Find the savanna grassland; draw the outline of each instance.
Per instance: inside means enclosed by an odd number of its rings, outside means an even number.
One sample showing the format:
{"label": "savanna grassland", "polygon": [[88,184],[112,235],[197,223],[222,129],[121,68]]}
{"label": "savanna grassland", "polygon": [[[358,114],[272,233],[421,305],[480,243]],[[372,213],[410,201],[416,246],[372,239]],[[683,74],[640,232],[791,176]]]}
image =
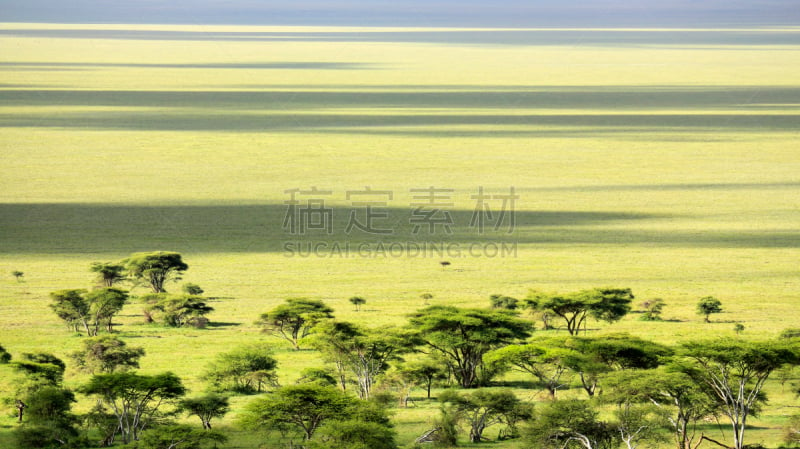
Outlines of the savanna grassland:
{"label": "savanna grassland", "polygon": [[[714,335],[734,335],[734,323],[745,325],[740,338],[770,338],[800,319],[800,29],[709,30],[517,30],[66,25],[7,24],[0,27],[0,343],[12,354],[46,350],[64,358],[82,342],[49,310],[49,291],[92,286],[91,262],[119,260],[136,251],[179,251],[190,267],[183,279],[201,285],[213,300],[210,329],[170,329],[143,324],[138,304],[127,305],[118,320],[121,337],[146,350],[141,372],[175,371],[194,393],[204,390],[198,375],[217,354],[246,341],[274,342],[281,383],[293,383],[301,369],[322,364],[314,351],[291,351],[288,343],[260,334],[255,319],[290,296],[321,299],[334,308],[336,317],[374,327],[403,325],[406,314],[424,306],[421,293],[432,293],[431,303],[485,308],[492,293],[523,297],[530,288],[568,292],[598,286],[631,287],[637,300],[664,298],[664,322],[644,323],[633,313],[614,325],[590,322],[591,333],[625,332],[668,344]],[[291,189],[331,190],[324,198],[333,215],[332,233],[291,234],[283,225]],[[406,246],[410,243],[516,245],[515,254],[387,254],[331,253],[332,243]],[[416,188],[448,188],[453,232],[415,233],[409,221]],[[748,436],[749,442],[777,446],[785,416],[796,411],[797,400],[776,382],[768,385],[771,402]],[[345,229],[357,198],[346,193],[367,188],[393,192],[379,225],[393,232],[379,235]],[[470,225],[479,186],[493,196],[516,192],[515,225],[479,232]],[[437,405],[419,399],[416,407],[396,411],[399,444],[407,444],[429,427]],[[724,311],[707,324],[694,311],[698,298],[710,295],[721,299]],[[0,415],[0,446],[9,447],[15,422],[12,408]],[[233,430],[229,447],[257,447],[260,438]],[[287,242],[299,249],[321,242],[330,245],[316,255],[286,252]],[[222,427],[232,426],[246,397],[237,398]],[[10,390],[15,374],[1,366],[0,389]],[[67,369],[66,385],[79,386],[88,377]],[[359,313],[346,300],[355,294],[368,300]],[[544,399],[537,391],[522,391],[526,398]],[[498,212],[502,201],[493,198],[489,205]],[[11,274],[15,269],[25,273],[20,283]],[[488,446],[514,448],[514,442]],[[84,397],[77,408],[92,406]]]}

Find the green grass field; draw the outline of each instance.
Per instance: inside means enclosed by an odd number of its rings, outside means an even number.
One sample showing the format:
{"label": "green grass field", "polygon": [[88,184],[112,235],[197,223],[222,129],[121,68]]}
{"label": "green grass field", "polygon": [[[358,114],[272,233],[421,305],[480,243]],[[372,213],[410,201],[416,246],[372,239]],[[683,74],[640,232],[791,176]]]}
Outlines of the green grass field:
{"label": "green grass field", "polygon": [[[4,24],[0,30],[0,343],[13,354],[48,350],[64,358],[82,339],[69,333],[48,307],[50,291],[91,286],[90,262],[118,260],[135,251],[178,250],[190,266],[184,280],[200,284],[214,300],[213,326],[206,330],[173,330],[143,325],[136,304],[126,308],[120,318],[121,336],[146,349],[142,372],[175,371],[195,393],[204,389],[198,374],[215,355],[245,341],[274,341],[282,383],[292,383],[302,368],[321,364],[314,351],[292,352],[286,344],[260,334],[253,320],[288,297],[322,299],[336,309],[337,318],[377,327],[403,324],[405,314],[423,306],[422,292],[435,295],[431,303],[484,307],[493,292],[522,297],[530,288],[569,291],[598,286],[631,287],[638,300],[664,298],[666,322],[644,323],[634,314],[611,326],[591,323],[594,332],[627,332],[668,344],[711,335],[734,335],[733,323],[744,323],[742,338],[767,338],[800,323],[800,84],[800,29],[718,30],[515,30],[69,25]],[[325,254],[307,257],[285,251],[287,241],[303,247],[317,243],[407,246],[412,243],[516,245],[516,255],[468,254]],[[333,215],[332,233],[289,234],[282,226],[290,189],[331,189],[325,200]],[[409,220],[416,189],[449,188],[454,233],[415,234]],[[515,228],[479,233],[469,226],[479,186],[492,196],[507,193],[512,185],[518,195]],[[377,236],[344,229],[354,205],[346,192],[366,189],[392,191],[387,217],[375,222],[393,233]],[[748,442],[777,446],[784,417],[796,411],[797,400],[776,383],[769,386],[770,404],[749,435]],[[400,444],[407,444],[429,427],[436,405],[418,400],[418,406],[396,413]],[[693,312],[697,299],[710,294],[722,300],[725,311],[707,325]],[[12,447],[13,410],[0,414],[0,447]],[[259,437],[232,430],[230,448],[258,447]],[[230,426],[247,398],[237,398],[223,424]],[[0,389],[10,389],[11,370],[0,366]],[[368,301],[357,313],[346,299],[357,294]],[[68,369],[67,385],[78,386],[86,377]],[[24,271],[24,283],[11,277],[12,270]],[[513,442],[485,446],[513,449]]]}

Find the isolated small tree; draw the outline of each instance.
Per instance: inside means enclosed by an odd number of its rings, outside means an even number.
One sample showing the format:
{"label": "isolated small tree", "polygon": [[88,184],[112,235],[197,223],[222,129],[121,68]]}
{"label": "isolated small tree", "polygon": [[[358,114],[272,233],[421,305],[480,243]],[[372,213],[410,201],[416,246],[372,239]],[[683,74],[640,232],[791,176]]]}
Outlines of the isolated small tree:
{"label": "isolated small tree", "polygon": [[441,261],[440,264],[444,269],[452,264],[448,261]]}
{"label": "isolated small tree", "polygon": [[310,333],[311,329],[322,320],[333,318],[333,310],[321,301],[302,298],[291,298],[267,313],[262,314],[256,323],[262,326],[263,332],[282,338],[290,342],[295,350],[300,350],[299,341]]}
{"label": "isolated small tree", "polygon": [[22,279],[24,275],[24,272],[16,270],[15,270],[11,272],[12,276],[14,277],[17,282],[22,282]]}
{"label": "isolated small tree", "polygon": [[745,330],[745,326],[741,323],[736,323],[734,326],[734,332],[738,335]]}
{"label": "isolated small tree", "polygon": [[420,297],[423,301],[425,305],[428,305],[430,300],[434,297],[431,293],[426,293],[428,292],[420,294]]}
{"label": "isolated small tree", "polygon": [[128,347],[124,341],[114,336],[104,335],[82,340],[82,349],[69,355],[74,361],[79,370],[93,374],[127,371],[139,367],[139,360],[145,353],[144,349],[139,347]]}
{"label": "isolated small tree", "polygon": [[197,284],[191,283],[186,283],[182,285],[182,291],[188,295],[198,296],[203,294],[204,290]]}
{"label": "isolated small tree", "polygon": [[211,430],[211,418],[222,418],[229,410],[229,399],[225,396],[212,393],[203,396],[192,398],[188,398],[183,400],[179,403],[179,407],[189,415],[199,417],[202,423],[204,429]]}
{"label": "isolated small tree", "polygon": [[494,294],[490,296],[491,307],[496,309],[517,310],[519,303],[518,299],[508,296],[498,294]]}
{"label": "isolated small tree", "polygon": [[361,297],[356,296],[349,298],[349,302],[353,304],[356,308],[356,312],[360,310],[360,306],[366,303],[366,299],[365,299]]}
{"label": "isolated small tree", "polygon": [[165,283],[169,281],[177,281],[181,279],[181,275],[189,268],[187,264],[182,261],[182,256],[177,252],[159,251],[157,252],[148,252],[134,253],[128,258],[122,261],[122,263],[127,271],[129,277],[150,287],[153,293],[161,293],[166,291],[164,287]]}
{"label": "isolated small tree", "polygon": [[716,313],[721,313],[722,311],[721,301],[714,297],[709,296],[700,299],[697,304],[697,314],[704,316],[704,321],[708,324],[710,321],[710,315]]}
{"label": "isolated small tree", "polygon": [[262,392],[266,386],[277,386],[277,378],[276,374],[277,362],[272,355],[271,350],[264,345],[254,344],[237,348],[229,352],[220,354],[216,357],[215,361],[211,363],[203,377],[209,382],[215,391],[228,391],[247,394]]}
{"label": "isolated small tree", "polygon": [[109,288],[125,280],[125,268],[122,264],[107,262],[103,263],[99,262],[95,262],[90,267],[90,271],[96,273],[96,281],[100,286]]}
{"label": "isolated small tree", "polygon": [[[591,316],[595,319],[611,323],[619,320],[630,311],[630,303],[634,297],[630,289],[610,288],[596,288],[565,295],[552,295],[535,298],[538,308],[551,313],[564,319],[569,335],[577,335],[581,328],[585,326],[587,318]],[[533,298],[530,303],[533,304]]]}
{"label": "isolated small tree", "polygon": [[663,299],[659,298],[654,299],[648,300],[641,303],[640,306],[644,309],[644,313],[642,315],[642,320],[647,321],[661,321],[661,314],[666,304]]}

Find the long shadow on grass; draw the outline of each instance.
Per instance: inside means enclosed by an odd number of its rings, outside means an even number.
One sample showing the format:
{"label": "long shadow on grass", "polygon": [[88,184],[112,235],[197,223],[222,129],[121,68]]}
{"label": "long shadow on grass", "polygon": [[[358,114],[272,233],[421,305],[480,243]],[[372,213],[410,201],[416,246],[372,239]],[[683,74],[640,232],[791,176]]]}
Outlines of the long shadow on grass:
{"label": "long shadow on grass", "polygon": [[[435,220],[447,220],[443,211],[448,211],[451,223],[447,226],[440,222],[431,229],[422,212],[414,213],[414,207],[375,209],[372,221],[372,233],[359,229],[357,223],[365,227],[368,220],[365,208],[332,207],[323,215],[304,215],[330,227],[330,231],[301,225],[298,212],[288,213],[287,206],[274,204],[254,205],[215,205],[159,206],[73,204],[0,204],[0,253],[123,253],[161,249],[189,252],[281,252],[288,256],[355,257],[376,257],[410,254],[449,258],[468,257],[472,252],[495,251],[503,245],[551,244],[580,245],[591,244],[696,247],[800,248],[800,232],[746,231],[654,231],[637,229],[637,223],[672,218],[667,216],[609,211],[516,211],[513,227],[508,212],[500,222],[499,204],[493,203],[495,213],[492,218],[467,210],[442,210],[431,217]],[[475,220],[482,216],[485,227],[481,230]]]}
{"label": "long shadow on grass", "polygon": [[[0,114],[0,127],[36,127],[154,131],[277,132],[328,132],[371,133],[377,128],[379,133],[410,135],[426,135],[442,133],[446,135],[472,135],[511,136],[548,134],[548,130],[539,127],[563,127],[559,132],[566,136],[600,132],[664,132],[697,131],[738,132],[746,130],[750,132],[791,131],[800,129],[800,117],[795,114],[656,114],[652,115],[630,114],[533,114],[529,115],[501,114],[411,114],[288,114],[262,115],[229,113],[224,115],[173,113],[157,111],[146,112],[59,113],[54,115],[28,115]],[[505,129],[505,125],[534,127],[528,132]],[[419,130],[415,127],[438,127],[443,131]],[[482,127],[475,131],[474,126]]]}
{"label": "long shadow on grass", "polygon": [[[800,120],[793,110],[800,102],[800,88],[733,87],[729,88],[680,88],[667,86],[644,88],[550,89],[493,90],[489,85],[485,90],[463,91],[441,90],[378,92],[368,90],[328,92],[296,90],[286,91],[117,91],[38,89],[0,89],[0,102],[6,106],[58,106],[58,112],[27,110],[22,114],[11,112],[0,114],[0,127],[50,127],[70,129],[95,129],[243,132],[299,132],[461,136],[484,135],[512,137],[546,135],[568,136],[627,132],[633,135],[649,132],[795,131],[800,128]],[[70,110],[70,107],[121,108],[117,110],[90,111]],[[778,106],[785,112],[761,111]],[[708,108],[735,112],[708,113]],[[568,113],[553,113],[552,109],[569,109]],[[609,108],[618,109],[619,113],[609,113]]]}
{"label": "long shadow on grass", "polygon": [[[218,110],[299,110],[361,108],[394,109],[398,108],[475,109],[621,109],[630,108],[651,110],[662,109],[702,109],[706,108],[739,110],[760,105],[796,107],[800,104],[800,87],[730,86],[648,86],[566,87],[489,85],[481,86],[407,86],[382,86],[389,91],[375,91],[373,87],[359,90],[357,86],[329,86],[333,90],[325,91],[296,88],[254,89],[236,91],[220,90],[190,91],[79,90],[61,89],[0,89],[0,103],[6,106],[62,106],[146,107],[150,108],[171,107],[206,109],[217,114],[216,120],[228,121]],[[344,69],[351,65],[343,63],[286,63],[245,64],[258,68],[305,65],[310,69],[315,67]],[[26,67],[32,63],[4,63],[8,69],[18,64]],[[205,67],[201,65],[189,64],[185,67]],[[87,65],[75,63],[73,67],[83,67]],[[353,90],[334,90],[340,88],[348,88]],[[49,63],[37,63],[45,66]]]}
{"label": "long shadow on grass", "polygon": [[667,45],[671,47],[686,45],[726,46],[733,45],[755,45],[759,46],[796,45],[800,42],[800,35],[792,30],[684,30],[591,30],[583,29],[557,30],[553,29],[485,30],[439,30],[383,31],[377,29],[370,32],[336,31],[273,31],[255,32],[205,31],[81,29],[1,29],[0,36],[88,39],[215,41],[252,42],[313,42],[326,43],[349,42],[383,42],[488,45],[506,45],[633,46]]}

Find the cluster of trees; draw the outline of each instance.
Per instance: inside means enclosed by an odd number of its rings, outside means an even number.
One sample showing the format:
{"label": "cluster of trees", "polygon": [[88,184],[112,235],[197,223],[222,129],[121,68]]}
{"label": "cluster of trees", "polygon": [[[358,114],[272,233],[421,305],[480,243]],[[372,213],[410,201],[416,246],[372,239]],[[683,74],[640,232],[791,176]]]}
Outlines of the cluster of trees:
{"label": "cluster of trees", "polygon": [[[353,387],[359,399],[378,398],[388,390],[398,395],[399,404],[407,404],[411,388],[420,387],[429,391],[434,384],[455,386],[473,391],[446,390],[440,397],[441,412],[433,438],[441,444],[454,443],[458,427],[469,429],[469,440],[476,443],[485,439],[484,432],[490,425],[503,425],[499,438],[523,437],[532,447],[581,447],[585,449],[610,448],[623,444],[629,449],[672,433],[679,449],[694,449],[702,440],[724,445],[698,431],[700,422],[710,417],[726,417],[733,431],[733,449],[743,449],[747,419],[767,403],[762,386],[771,373],[784,367],[800,364],[800,341],[791,336],[775,341],[756,342],[728,339],[688,342],[673,348],[625,334],[611,334],[595,337],[578,334],[589,318],[614,322],[630,311],[633,295],[629,289],[591,289],[568,295],[550,295],[534,292],[522,302],[506,296],[492,295],[490,309],[471,309],[433,305],[410,314],[406,327],[372,330],[334,319],[332,308],[317,300],[292,299],[260,317],[264,331],[288,340],[296,350],[305,344],[318,350],[331,368],[311,378],[329,388],[337,384],[341,392]],[[512,370],[530,375],[530,381],[547,392],[549,403],[534,410],[532,404],[521,401],[508,390],[494,388],[493,379]],[[533,325],[518,315],[520,307],[549,314],[549,328],[557,318],[562,319],[568,334],[549,333],[533,339]],[[558,400],[558,391],[575,387],[585,391],[585,399]],[[703,298],[697,312],[707,313],[722,309],[714,298]],[[598,407],[614,406],[613,419],[601,419]],[[654,300],[651,312],[657,315],[664,303]]]}
{"label": "cluster of trees", "polygon": [[[190,399],[181,379],[169,372],[152,375],[136,373],[145,350],[127,344],[111,333],[113,316],[127,303],[130,294],[117,286],[125,280],[147,285],[151,292],[141,297],[147,316],[173,326],[197,325],[208,311],[199,286],[186,283],[183,294],[169,294],[163,286],[188,268],[177,253],[137,253],[119,264],[93,264],[99,286],[92,290],[81,289],[54,291],[52,308],[73,330],[87,332],[79,350],[69,356],[75,368],[92,376],[73,392],[62,384],[66,363],[49,353],[22,354],[17,360],[0,346],[0,363],[8,363],[23,376],[14,395],[20,426],[16,432],[20,448],[110,446],[120,442],[139,449],[195,448],[224,441],[224,436],[212,428],[212,421],[229,412],[229,394],[254,394],[237,421],[245,429],[270,431],[292,447],[308,449],[396,449],[395,433],[386,408],[392,401],[407,407],[413,388],[423,389],[430,400],[433,386],[449,387],[439,394],[439,414],[433,427],[423,438],[443,446],[456,445],[460,431],[474,444],[489,439],[487,429],[499,429],[497,439],[519,438],[524,446],[549,449],[610,449],[624,445],[628,449],[673,436],[677,449],[695,449],[703,440],[732,449],[743,449],[748,420],[766,405],[765,383],[772,373],[800,364],[800,331],[786,331],[779,340],[757,342],[727,339],[688,342],[670,347],[625,334],[588,335],[587,322],[592,319],[614,323],[631,311],[632,291],[624,288],[596,288],[568,294],[532,292],[522,301],[505,295],[490,296],[491,308],[464,308],[433,305],[409,314],[405,326],[374,329],[335,319],[334,310],[320,300],[293,298],[261,315],[257,322],[265,332],[288,342],[294,350],[313,347],[326,365],[304,371],[295,385],[278,385],[278,363],[268,345],[252,343],[218,355],[201,375],[210,392]],[[535,407],[495,381],[513,370],[527,376],[527,383],[545,392],[547,400]],[[722,417],[731,424],[733,445],[726,445],[703,433],[701,423],[709,417]],[[548,331],[561,322],[567,333],[535,332],[533,322],[520,316],[521,308],[531,310]],[[707,317],[722,310],[719,300],[708,296],[698,303],[698,313]],[[85,414],[73,413],[76,393],[94,399],[97,405]],[[648,320],[659,319],[664,301],[654,300],[643,305]],[[178,425],[174,419],[180,412],[199,418],[199,426]],[[797,441],[799,418],[787,426],[787,441]],[[579,398],[561,399],[565,389],[577,389]],[[366,302],[359,296],[349,300],[357,309]]]}
{"label": "cluster of trees", "polygon": [[[153,375],[138,374],[133,370],[139,367],[139,359],[145,354],[141,348],[131,348],[116,337],[104,335],[83,340],[82,349],[70,355],[77,368],[91,374],[91,378],[73,392],[64,386],[63,377],[67,364],[52,354],[44,353],[22,354],[19,360],[14,360],[4,349],[2,360],[23,376],[16,382],[15,403],[20,426],[15,430],[18,446],[22,448],[78,448],[94,446],[108,447],[119,441],[124,444],[135,443],[134,447],[143,449],[184,448],[196,448],[204,441],[224,442],[225,438],[221,433],[210,431],[212,418],[222,416],[228,411],[228,397],[213,394],[192,398],[184,398],[186,391],[180,378],[169,372]],[[76,393],[94,398],[97,404],[88,412],[80,415],[72,412],[72,404],[76,402]],[[203,428],[176,424],[172,418],[180,412],[199,417]]]}
{"label": "cluster of trees", "polygon": [[[113,334],[114,318],[132,298],[130,292],[119,287],[126,282],[131,288],[144,287],[150,291],[139,298],[144,307],[144,315],[149,321],[158,320],[169,326],[204,326],[207,322],[205,315],[212,311],[201,295],[203,291],[197,284],[184,284],[182,294],[167,293],[166,285],[179,280],[188,267],[178,252],[159,251],[136,253],[117,263],[93,263],[89,268],[95,275],[95,286],[91,289],[68,289],[52,292],[50,307],[69,328],[88,337],[82,341],[80,350],[68,355],[75,368],[92,376],[88,382],[73,391],[62,385],[67,363],[50,353],[25,353],[14,359],[0,346],[0,363],[7,363],[21,375],[11,396],[21,426],[15,431],[19,446],[25,448],[109,446],[118,441],[140,449],[173,448],[195,448],[205,441],[221,441],[225,438],[219,433],[209,431],[211,418],[224,415],[228,409],[227,397],[215,394],[185,399],[186,390],[178,377],[169,372],[156,375],[144,375],[134,372],[145,353],[142,348],[132,347]],[[96,405],[90,412],[79,415],[71,411],[77,393],[96,399]],[[203,424],[201,429],[174,423],[172,417],[181,411],[198,416]]]}
{"label": "cluster of trees", "polygon": [[171,294],[166,291],[165,284],[179,280],[188,267],[179,253],[165,251],[136,253],[118,263],[93,263],[89,269],[95,274],[96,287],[92,290],[82,289],[68,289],[56,291],[50,294],[52,302],[50,306],[69,328],[77,332],[85,332],[88,337],[96,336],[101,329],[112,332],[113,318],[131,298],[130,293],[117,287],[124,282],[130,283],[132,287],[145,286],[152,292],[138,298],[144,306],[143,312],[146,322],[159,321],[168,326],[177,327],[188,326],[205,327],[209,320],[204,316],[213,311],[202,296],[203,290],[196,284],[188,283],[183,285],[183,294]]}

